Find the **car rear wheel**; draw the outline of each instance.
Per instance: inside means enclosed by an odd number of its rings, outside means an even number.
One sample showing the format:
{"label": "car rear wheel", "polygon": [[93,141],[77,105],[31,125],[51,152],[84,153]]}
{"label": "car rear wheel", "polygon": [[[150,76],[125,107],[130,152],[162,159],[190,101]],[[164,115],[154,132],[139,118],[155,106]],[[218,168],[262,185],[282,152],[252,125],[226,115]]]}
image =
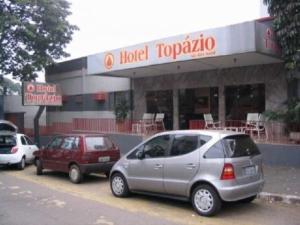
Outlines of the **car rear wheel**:
{"label": "car rear wheel", "polygon": [[17,168],[20,170],[24,170],[25,166],[25,157],[22,157],[21,161],[17,164]]}
{"label": "car rear wheel", "polygon": [[36,174],[38,175],[42,175],[43,174],[43,170],[42,163],[40,159],[36,159],[35,163],[36,165]]}
{"label": "car rear wheel", "polygon": [[125,178],[121,173],[116,173],[111,177],[110,184],[112,193],[117,197],[125,197],[129,196],[130,191],[129,190],[126,179]]}
{"label": "car rear wheel", "polygon": [[191,200],[194,208],[199,215],[204,216],[212,216],[216,214],[221,208],[221,200],[218,194],[212,186],[204,184],[205,185],[200,185],[195,188],[192,194],[192,196]]}
{"label": "car rear wheel", "polygon": [[71,165],[69,171],[69,177],[71,181],[71,182],[76,183],[80,183],[82,180],[82,174],[79,167],[76,165]]}

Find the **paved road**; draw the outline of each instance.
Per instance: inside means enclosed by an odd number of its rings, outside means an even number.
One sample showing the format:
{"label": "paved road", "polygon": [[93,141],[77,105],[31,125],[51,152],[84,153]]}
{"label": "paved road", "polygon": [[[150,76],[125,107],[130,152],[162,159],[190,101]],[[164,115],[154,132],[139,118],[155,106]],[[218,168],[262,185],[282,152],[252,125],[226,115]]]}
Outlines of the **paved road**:
{"label": "paved road", "polygon": [[54,172],[47,172],[42,176],[36,176],[34,166],[30,166],[23,171],[19,171],[11,169],[0,169],[0,225],[22,225],[26,224],[35,225],[77,225],[102,224],[113,225],[118,224],[122,225],[137,224],[185,224],[183,225],[206,224],[210,225],[219,224],[229,224],[233,225],[238,224],[248,225],[252,224],[293,225],[300,225],[300,206],[289,205],[273,203],[268,203],[258,200],[250,204],[229,204],[224,207],[220,214],[213,218],[207,218],[201,217],[195,214],[190,204],[171,200],[135,195],[129,198],[123,199],[115,198],[110,192],[108,180],[103,176],[90,176],[85,179],[84,183],[77,185],[70,183],[67,176],[63,174]]}

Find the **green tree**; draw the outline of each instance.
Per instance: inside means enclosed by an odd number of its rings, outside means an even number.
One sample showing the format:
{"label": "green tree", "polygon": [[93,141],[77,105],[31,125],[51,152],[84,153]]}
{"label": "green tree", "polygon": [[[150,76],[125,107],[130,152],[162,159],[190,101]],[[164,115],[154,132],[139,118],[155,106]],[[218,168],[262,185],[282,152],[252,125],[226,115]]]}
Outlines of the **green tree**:
{"label": "green tree", "polygon": [[67,18],[71,13],[69,10],[70,4],[65,0],[0,0],[0,75],[5,75],[10,74],[16,79],[27,81],[35,80],[38,71],[42,71],[45,67],[61,57],[66,57],[69,55],[63,50],[72,39],[73,32],[79,28],[67,22]]}
{"label": "green tree", "polygon": [[0,79],[0,95],[20,95],[21,93],[21,85],[18,83],[16,83],[11,80],[7,78],[2,78],[4,79]]}
{"label": "green tree", "polygon": [[295,72],[300,70],[300,0],[264,0],[264,3],[268,5],[268,10],[271,16],[274,17],[273,24],[273,28],[277,36],[279,43],[282,48],[282,55],[285,61],[285,67],[291,72]]}

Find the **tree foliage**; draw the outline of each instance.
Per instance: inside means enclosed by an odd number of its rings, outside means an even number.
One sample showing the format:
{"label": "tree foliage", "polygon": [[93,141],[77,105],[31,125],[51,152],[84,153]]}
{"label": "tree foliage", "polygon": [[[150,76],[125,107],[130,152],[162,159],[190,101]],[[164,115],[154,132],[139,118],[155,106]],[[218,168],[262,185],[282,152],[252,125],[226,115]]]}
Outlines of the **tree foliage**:
{"label": "tree foliage", "polygon": [[278,39],[280,46],[281,44],[283,59],[284,57],[286,68],[291,71],[300,70],[300,0],[264,0],[264,3],[268,5],[268,10],[271,16],[274,17],[273,23],[273,27]]}
{"label": "tree foliage", "polygon": [[43,70],[44,67],[52,63],[57,59],[68,56],[64,49],[66,45],[72,40],[72,34],[78,28],[67,21],[67,17],[71,14],[69,10],[70,4],[65,0],[0,0],[0,75],[12,74],[14,78],[27,81],[33,80],[37,77],[37,72]]}
{"label": "tree foliage", "polygon": [[21,93],[21,87],[20,83],[16,83],[11,80],[7,78],[4,78],[0,79],[0,95],[20,95]]}

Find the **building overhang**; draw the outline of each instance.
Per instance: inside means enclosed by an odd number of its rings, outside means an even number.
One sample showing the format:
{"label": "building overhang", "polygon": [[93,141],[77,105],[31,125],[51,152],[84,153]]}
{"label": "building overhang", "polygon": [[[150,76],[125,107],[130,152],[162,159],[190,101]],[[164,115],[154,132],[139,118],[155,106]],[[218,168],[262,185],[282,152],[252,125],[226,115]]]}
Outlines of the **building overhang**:
{"label": "building overhang", "polygon": [[276,41],[274,33],[271,27],[272,20],[259,20],[241,23],[229,26],[185,34],[149,42],[88,56],[87,59],[87,75],[101,75],[136,78],[196,71],[209,70],[256,65],[276,63],[282,62],[281,55],[281,51]]}

